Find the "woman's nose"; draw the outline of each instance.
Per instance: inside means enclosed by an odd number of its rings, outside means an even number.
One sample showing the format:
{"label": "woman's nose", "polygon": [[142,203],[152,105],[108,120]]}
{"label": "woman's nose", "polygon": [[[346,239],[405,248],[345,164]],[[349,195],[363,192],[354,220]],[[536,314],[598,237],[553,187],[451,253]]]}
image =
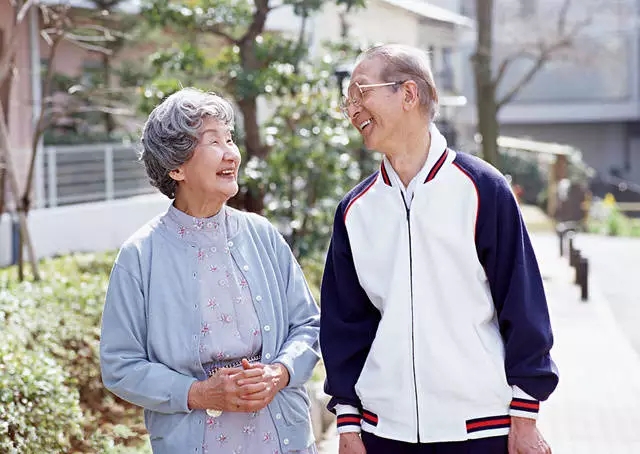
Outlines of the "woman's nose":
{"label": "woman's nose", "polygon": [[232,145],[227,146],[225,150],[224,157],[222,157],[226,160],[240,160],[241,156],[239,149],[235,143]]}

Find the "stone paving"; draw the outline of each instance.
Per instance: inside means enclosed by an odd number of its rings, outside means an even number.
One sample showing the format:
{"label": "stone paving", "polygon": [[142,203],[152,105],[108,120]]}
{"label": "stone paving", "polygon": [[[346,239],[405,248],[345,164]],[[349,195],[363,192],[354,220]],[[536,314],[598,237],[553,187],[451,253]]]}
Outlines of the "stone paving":
{"label": "stone paving", "polygon": [[[551,445],[554,454],[640,454],[640,359],[614,319],[610,306],[601,289],[592,283],[590,287],[590,298],[588,302],[581,302],[578,287],[573,284],[574,275],[566,260],[559,257],[557,239],[553,233],[533,233],[532,239],[545,282],[555,337],[555,343],[552,353],[560,372],[560,384],[548,401],[542,404],[539,419],[540,429]],[[336,431],[331,431],[319,445],[321,454],[338,454]]]}

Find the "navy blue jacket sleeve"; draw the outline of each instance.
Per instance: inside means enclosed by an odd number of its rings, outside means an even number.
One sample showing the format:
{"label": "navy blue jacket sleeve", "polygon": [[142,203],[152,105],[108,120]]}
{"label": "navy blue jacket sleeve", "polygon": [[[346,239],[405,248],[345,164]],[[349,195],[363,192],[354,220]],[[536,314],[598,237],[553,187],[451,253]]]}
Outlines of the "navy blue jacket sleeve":
{"label": "navy blue jacket sleeve", "polygon": [[548,310],[542,279],[531,242],[518,205],[506,180],[494,170],[475,177],[480,200],[476,231],[476,244],[479,258],[485,270],[498,316],[499,325],[505,346],[505,368],[508,382],[538,400],[546,400],[559,383],[557,369],[550,356],[553,339]]}
{"label": "navy blue jacket sleeve", "polygon": [[380,317],[380,313],[372,304],[359,282],[353,260],[348,236],[344,220],[344,208],[348,204],[343,200],[336,212],[332,237],[327,256],[321,288],[321,308],[320,343],[327,376],[325,383],[325,392],[332,397],[327,408],[333,412],[336,404],[350,405],[359,409],[361,405],[355,391],[355,385],[359,377],[375,336]]}

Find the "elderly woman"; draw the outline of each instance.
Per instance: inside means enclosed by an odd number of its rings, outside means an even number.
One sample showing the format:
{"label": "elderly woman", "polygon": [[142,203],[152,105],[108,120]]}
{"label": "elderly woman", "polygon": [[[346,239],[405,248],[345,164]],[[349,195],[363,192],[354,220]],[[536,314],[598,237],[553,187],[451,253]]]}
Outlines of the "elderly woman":
{"label": "elderly woman", "polygon": [[283,238],[269,222],[258,215],[233,210],[225,202],[237,193],[240,153],[232,137],[234,118],[231,104],[217,95],[183,88],[154,109],[144,127],[141,156],[152,184],[173,201],[167,211],[143,227],[122,246],[111,273],[102,320],[101,357],[102,377],[106,387],[120,397],[144,409],[145,420],[154,453],[207,453],[243,454],[316,453],[309,414],[309,401],[303,386],[309,378],[318,359],[319,312],[298,265]]}

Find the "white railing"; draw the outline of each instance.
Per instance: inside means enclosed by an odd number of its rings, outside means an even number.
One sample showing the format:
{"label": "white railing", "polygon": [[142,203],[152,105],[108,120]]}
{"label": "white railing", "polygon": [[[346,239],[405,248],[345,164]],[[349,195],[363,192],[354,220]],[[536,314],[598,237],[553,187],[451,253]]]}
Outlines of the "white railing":
{"label": "white railing", "polygon": [[137,159],[135,146],[125,144],[92,144],[90,145],[58,146],[45,146],[38,155],[35,177],[35,191],[36,207],[43,208],[89,202],[111,200],[155,192],[149,184],[142,165]]}

